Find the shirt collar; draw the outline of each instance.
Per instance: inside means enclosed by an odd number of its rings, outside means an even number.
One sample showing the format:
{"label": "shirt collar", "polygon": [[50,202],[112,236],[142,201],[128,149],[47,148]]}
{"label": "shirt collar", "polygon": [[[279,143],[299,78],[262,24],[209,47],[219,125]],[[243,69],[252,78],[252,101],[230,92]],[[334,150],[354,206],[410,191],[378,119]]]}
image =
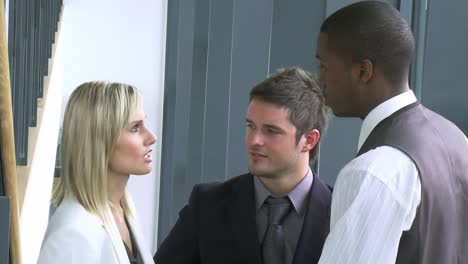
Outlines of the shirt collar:
{"label": "shirt collar", "polygon": [[[299,214],[304,213],[304,208],[306,204],[306,199],[313,182],[313,174],[310,167],[306,175],[287,195],[291,201],[295,210]],[[258,211],[269,195],[273,196],[269,190],[265,186],[258,176],[254,176],[254,183],[256,202],[256,210]]]}
{"label": "shirt collar", "polygon": [[380,104],[372,110],[365,118],[363,122],[361,127],[358,146],[358,150],[361,148],[365,141],[372,131],[380,122],[394,113],[400,109],[417,101],[417,100],[412,90],[408,90],[408,91],[393,97],[387,100]]}

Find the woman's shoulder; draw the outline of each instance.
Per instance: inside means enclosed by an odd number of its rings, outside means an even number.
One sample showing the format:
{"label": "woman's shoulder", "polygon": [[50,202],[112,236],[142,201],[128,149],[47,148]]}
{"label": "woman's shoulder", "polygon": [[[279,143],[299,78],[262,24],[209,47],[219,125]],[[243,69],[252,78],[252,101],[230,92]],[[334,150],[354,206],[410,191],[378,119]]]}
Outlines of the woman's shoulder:
{"label": "woman's shoulder", "polygon": [[[39,263],[64,263],[65,260],[74,263],[100,263],[104,259],[112,260],[115,258],[110,237],[107,234],[101,220],[93,214],[87,211],[81,204],[76,201],[70,200],[64,200],[56,209],[49,222],[45,236],[42,245],[39,259]],[[109,263],[115,263],[111,261]]]}
{"label": "woman's shoulder", "polygon": [[77,260],[85,260],[89,263],[98,263],[102,259],[111,259],[116,257],[113,254],[112,243],[103,226],[99,218],[87,211],[77,201],[63,201],[56,209],[49,222],[45,237],[43,242],[39,259],[39,263],[63,263],[61,261],[73,259],[77,263],[82,263]]}
{"label": "woman's shoulder", "polygon": [[83,236],[83,238],[88,238],[95,239],[106,236],[106,233],[102,222],[99,217],[89,212],[79,203],[75,200],[69,199],[63,201],[55,210],[54,214],[51,217],[48,226],[46,236],[55,236],[67,234],[68,235],[74,234],[76,236]]}

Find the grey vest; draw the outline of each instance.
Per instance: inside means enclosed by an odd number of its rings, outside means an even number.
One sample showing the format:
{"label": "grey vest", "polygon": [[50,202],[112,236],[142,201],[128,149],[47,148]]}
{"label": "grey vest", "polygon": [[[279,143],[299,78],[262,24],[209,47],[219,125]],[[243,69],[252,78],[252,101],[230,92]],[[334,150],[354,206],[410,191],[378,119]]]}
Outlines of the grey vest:
{"label": "grey vest", "polygon": [[419,172],[421,183],[421,202],[417,211],[416,217],[409,231],[403,233],[400,241],[396,263],[413,264],[451,264],[468,263],[468,147],[464,136],[460,129],[446,119],[422,106],[417,102],[401,109],[378,124],[371,133],[359,151],[358,156],[374,148],[385,145],[399,149],[408,155],[415,163]]}

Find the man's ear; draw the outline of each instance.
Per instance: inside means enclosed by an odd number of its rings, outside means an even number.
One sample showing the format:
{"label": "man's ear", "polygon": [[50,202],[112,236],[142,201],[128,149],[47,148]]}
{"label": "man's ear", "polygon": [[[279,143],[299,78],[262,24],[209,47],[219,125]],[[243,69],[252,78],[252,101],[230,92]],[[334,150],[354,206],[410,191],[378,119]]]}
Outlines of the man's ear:
{"label": "man's ear", "polygon": [[320,133],[317,129],[313,129],[304,134],[305,141],[302,147],[301,151],[304,152],[309,152],[316,146],[319,141],[320,137]]}
{"label": "man's ear", "polygon": [[372,77],[374,73],[374,66],[371,60],[367,59],[366,59],[359,61],[359,78],[361,82],[367,83]]}

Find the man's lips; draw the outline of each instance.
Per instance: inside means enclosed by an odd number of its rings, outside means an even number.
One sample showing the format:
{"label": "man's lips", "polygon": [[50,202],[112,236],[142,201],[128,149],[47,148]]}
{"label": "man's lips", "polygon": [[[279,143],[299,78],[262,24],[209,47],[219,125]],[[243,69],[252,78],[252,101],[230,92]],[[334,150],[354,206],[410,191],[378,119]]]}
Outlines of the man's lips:
{"label": "man's lips", "polygon": [[251,152],[253,151],[249,152],[251,158],[256,160],[261,159],[267,158],[267,155],[264,154],[259,152]]}

